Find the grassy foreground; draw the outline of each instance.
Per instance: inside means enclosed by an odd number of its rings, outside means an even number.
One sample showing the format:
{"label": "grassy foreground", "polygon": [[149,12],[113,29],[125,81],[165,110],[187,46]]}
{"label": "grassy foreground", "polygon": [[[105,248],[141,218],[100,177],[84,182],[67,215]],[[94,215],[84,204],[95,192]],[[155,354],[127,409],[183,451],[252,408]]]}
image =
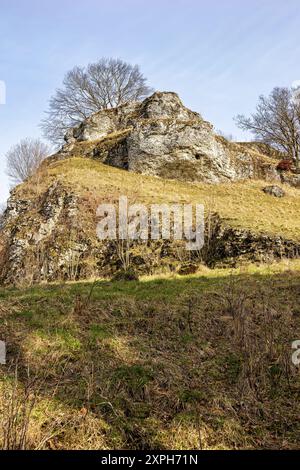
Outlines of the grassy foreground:
{"label": "grassy foreground", "polygon": [[299,425],[300,371],[292,363],[291,341],[300,338],[300,263],[296,261],[258,268],[251,267],[240,270],[204,270],[190,277],[143,278],[140,282],[97,282],[39,286],[26,289],[0,288],[0,338],[8,343],[8,364],[0,367],[0,448],[63,449],[171,449],[289,449],[300,448]]}

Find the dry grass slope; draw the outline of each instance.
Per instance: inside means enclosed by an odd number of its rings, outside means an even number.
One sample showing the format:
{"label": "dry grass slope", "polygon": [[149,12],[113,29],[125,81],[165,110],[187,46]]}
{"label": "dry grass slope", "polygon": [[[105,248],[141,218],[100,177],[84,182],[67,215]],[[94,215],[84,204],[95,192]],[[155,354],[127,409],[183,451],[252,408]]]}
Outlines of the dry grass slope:
{"label": "dry grass slope", "polygon": [[[190,277],[143,278],[141,282],[115,282],[99,281],[95,284],[81,283],[42,286],[26,289],[0,289],[0,337],[8,341],[8,364],[0,370],[0,448],[76,449],[122,449],[251,449],[255,448],[286,449],[299,448],[299,371],[291,362],[291,342],[300,337],[299,284],[300,262],[287,262],[276,265],[232,271],[206,269]],[[15,377],[15,363],[18,362],[18,376]]]}

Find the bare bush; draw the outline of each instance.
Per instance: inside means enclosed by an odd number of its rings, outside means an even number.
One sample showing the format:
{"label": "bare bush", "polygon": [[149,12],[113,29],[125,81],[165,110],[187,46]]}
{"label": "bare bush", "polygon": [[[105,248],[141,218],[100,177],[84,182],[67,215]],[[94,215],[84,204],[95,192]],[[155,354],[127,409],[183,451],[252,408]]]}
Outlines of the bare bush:
{"label": "bare bush", "polygon": [[27,449],[28,443],[28,434],[29,426],[33,410],[36,403],[37,396],[34,386],[34,382],[29,377],[23,388],[19,387],[18,380],[18,367],[16,367],[12,383],[6,385],[4,392],[4,398],[2,402],[1,425],[1,431],[0,448],[3,450],[23,450]]}
{"label": "bare bush", "polygon": [[23,182],[29,177],[33,175],[42,162],[50,153],[50,148],[38,139],[27,138],[22,140],[8,151],[6,155],[7,165],[7,174],[15,184]]}

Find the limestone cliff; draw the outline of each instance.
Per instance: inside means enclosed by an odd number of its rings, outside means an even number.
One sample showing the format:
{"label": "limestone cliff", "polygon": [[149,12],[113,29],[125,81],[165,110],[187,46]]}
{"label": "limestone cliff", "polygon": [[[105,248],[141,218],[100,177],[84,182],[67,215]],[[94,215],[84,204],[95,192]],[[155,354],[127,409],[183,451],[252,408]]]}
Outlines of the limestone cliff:
{"label": "limestone cliff", "polygon": [[70,130],[66,136],[66,144],[59,153],[60,158],[80,155],[97,159],[104,163],[130,171],[172,179],[217,183],[251,178],[280,179],[276,171],[276,160],[273,159],[274,155],[267,155],[267,150],[262,151],[262,147],[256,147],[246,144],[234,144],[215,134],[213,126],[198,114],[184,107],[177,94],[169,92],[161,93],[157,92],[141,103],[130,103],[114,109],[103,110],[93,115],[76,128]]}

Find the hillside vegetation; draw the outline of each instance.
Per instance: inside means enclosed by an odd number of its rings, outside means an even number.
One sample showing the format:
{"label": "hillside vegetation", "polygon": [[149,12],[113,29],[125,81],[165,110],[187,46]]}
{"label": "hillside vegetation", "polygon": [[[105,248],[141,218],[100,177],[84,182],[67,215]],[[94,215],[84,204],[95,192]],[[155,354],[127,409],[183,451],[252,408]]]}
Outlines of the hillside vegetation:
{"label": "hillside vegetation", "polygon": [[[0,288],[0,337],[8,344],[8,364],[1,367],[1,405],[0,448],[57,449],[173,449],[294,449],[299,447],[299,371],[292,363],[292,342],[300,337],[299,292],[300,265],[298,260],[280,262],[259,267],[251,265],[234,270],[201,268],[192,276],[172,275],[141,277],[140,282],[122,282],[103,280],[72,283],[60,282],[25,288]],[[58,184],[68,195],[75,195],[79,206],[80,226],[95,239],[95,211],[99,202],[115,202],[120,195],[128,195],[130,202],[156,202],[203,203],[207,211],[217,212],[229,226],[299,240],[298,220],[299,197],[296,189],[285,187],[286,195],[281,201],[261,192],[265,182],[253,180],[247,182],[215,185],[200,183],[186,183],[131,173],[104,165],[94,160],[75,157],[60,161],[48,160],[34,177],[16,189],[17,201],[24,201],[30,209],[19,213],[20,229],[25,234],[40,223],[40,210],[51,185]],[[53,241],[63,246],[59,236],[68,236],[63,217]]]}
{"label": "hillside vegetation", "polygon": [[[111,167],[94,160],[76,157],[56,162],[47,162],[41,170],[32,180],[29,184],[21,185],[18,190],[18,194],[21,199],[26,197],[38,199],[39,194],[48,189],[52,181],[59,180],[73,192],[81,196],[84,201],[96,203],[117,201],[119,195],[127,195],[130,202],[153,203],[193,203],[204,204],[206,212],[217,212],[231,227],[248,229],[256,233],[274,234],[300,241],[299,219],[300,207],[299,191],[287,185],[283,185],[286,195],[283,199],[277,199],[262,192],[262,188],[266,186],[266,181],[252,180],[219,184],[189,183],[163,179],[129,172]],[[84,212],[80,215],[84,217]]]}
{"label": "hillside vegetation", "polygon": [[300,337],[299,285],[300,265],[295,261],[257,268],[251,267],[241,270],[210,270],[205,268],[194,276],[179,277],[142,278],[140,282],[110,282],[53,284],[24,289],[8,288],[0,290],[0,337],[8,341],[8,364],[1,367],[0,398],[0,447],[9,448],[19,447],[49,449],[175,449],[299,449],[300,375],[291,360],[291,342]]}
{"label": "hillside vegetation", "polygon": [[[171,203],[191,203],[204,205],[206,221],[205,226],[205,243],[202,250],[186,251],[185,240],[148,240],[147,244],[136,240],[127,246],[126,258],[135,275],[156,274],[176,272],[190,274],[198,269],[201,264],[210,267],[233,267],[251,262],[268,262],[272,260],[293,259],[300,256],[299,214],[300,202],[297,189],[286,184],[278,190],[284,197],[276,198],[261,191],[268,185],[281,181],[277,168],[279,155],[271,148],[254,143],[249,144],[228,142],[225,138],[215,134],[213,126],[198,114],[186,108],[175,92],[156,92],[142,102],[130,103],[95,113],[67,133],[65,144],[56,154],[46,160],[35,174],[12,192],[3,220],[3,228],[0,232],[0,283],[7,285],[22,285],[42,282],[86,280],[99,277],[113,278],[129,268],[124,266],[124,247],[114,240],[99,240],[96,234],[98,205],[102,203],[118,203],[119,196],[127,196],[130,204]],[[289,178],[296,178],[293,184],[297,183],[297,175],[287,173]]]}

